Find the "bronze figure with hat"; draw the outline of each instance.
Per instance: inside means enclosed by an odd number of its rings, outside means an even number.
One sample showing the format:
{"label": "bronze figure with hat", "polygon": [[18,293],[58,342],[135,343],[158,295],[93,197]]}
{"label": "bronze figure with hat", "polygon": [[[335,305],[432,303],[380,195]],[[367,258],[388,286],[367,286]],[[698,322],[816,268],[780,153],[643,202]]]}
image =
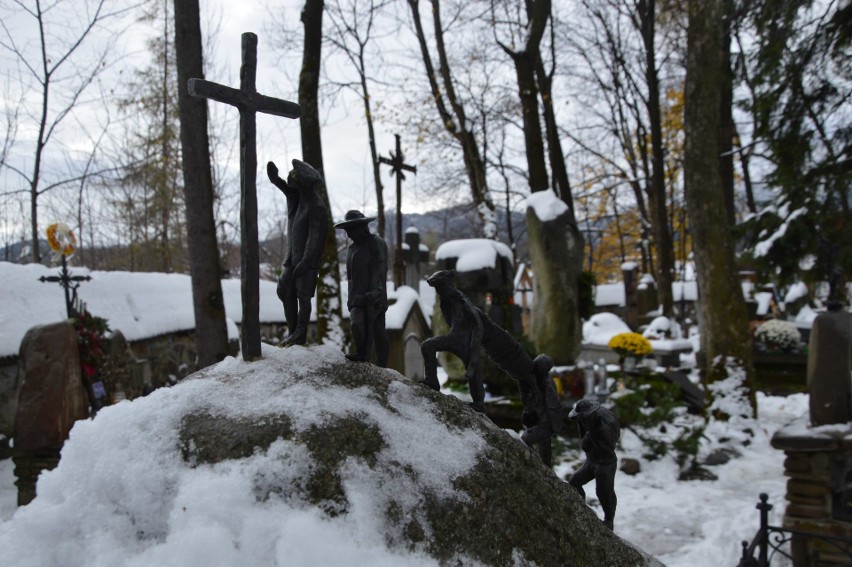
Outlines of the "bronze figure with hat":
{"label": "bronze figure with hat", "polygon": [[366,216],[358,210],[351,210],[346,213],[344,220],[334,225],[335,228],[344,230],[352,241],[347,251],[348,308],[350,312],[350,323],[355,352],[346,355],[347,359],[358,362],[369,362],[371,357],[371,351],[375,348],[375,362],[377,366],[386,367],[389,349],[389,344],[385,326],[385,315],[388,307],[387,294],[388,250],[386,243],[379,235],[371,233],[368,226],[375,218]]}

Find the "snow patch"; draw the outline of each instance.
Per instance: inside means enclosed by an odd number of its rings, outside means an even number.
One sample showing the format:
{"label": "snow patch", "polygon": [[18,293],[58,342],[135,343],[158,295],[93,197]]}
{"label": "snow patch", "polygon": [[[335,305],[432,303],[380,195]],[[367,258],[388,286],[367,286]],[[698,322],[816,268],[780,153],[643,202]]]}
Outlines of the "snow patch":
{"label": "snow patch", "polygon": [[554,220],[569,210],[567,204],[558,197],[552,189],[547,190],[534,192],[527,198],[526,203],[527,209],[532,208],[537,218],[542,222],[548,222]]}

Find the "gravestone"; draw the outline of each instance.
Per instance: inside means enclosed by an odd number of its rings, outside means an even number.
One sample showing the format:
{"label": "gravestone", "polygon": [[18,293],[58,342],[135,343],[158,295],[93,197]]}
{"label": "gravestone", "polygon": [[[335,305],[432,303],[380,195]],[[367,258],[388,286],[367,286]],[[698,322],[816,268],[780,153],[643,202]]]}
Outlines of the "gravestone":
{"label": "gravestone", "polygon": [[810,399],[810,418],[813,426],[841,423],[852,421],[852,387],[850,383],[850,374],[852,359],[850,335],[850,314],[839,303],[832,305],[829,310],[817,316],[813,323],[809,343],[807,382]]}
{"label": "gravestone", "polygon": [[622,266],[622,270],[624,286],[625,303],[624,310],[624,319],[628,326],[633,330],[639,329],[639,310],[637,294],[638,280],[638,266],[632,262],[625,262]]}
{"label": "gravestone", "polygon": [[421,243],[419,233],[415,227],[409,227],[405,233],[405,242],[403,246],[403,254],[405,270],[404,284],[419,292],[419,283],[422,277],[422,265],[429,261],[429,251],[427,247]]}
{"label": "gravestone", "polygon": [[36,481],[41,471],[55,468],[59,461],[60,451],[76,420],[88,418],[88,401],[81,377],[77,338],[72,325],[68,321],[31,328],[25,335],[20,348],[20,372],[23,377],[15,420],[13,457],[18,490],[18,505],[25,505],[34,499]]}
{"label": "gravestone", "polygon": [[827,544],[800,534],[804,532],[831,534],[852,540],[852,424],[852,404],[850,398],[850,314],[836,303],[814,320],[810,338],[807,375],[810,407],[810,418],[802,417],[776,432],[771,441],[773,447],[785,452],[785,474],[788,478],[786,497],[788,501],[784,517],[784,527],[796,531],[790,541],[794,565],[812,565],[809,559],[819,552],[820,565],[848,565],[848,556]]}

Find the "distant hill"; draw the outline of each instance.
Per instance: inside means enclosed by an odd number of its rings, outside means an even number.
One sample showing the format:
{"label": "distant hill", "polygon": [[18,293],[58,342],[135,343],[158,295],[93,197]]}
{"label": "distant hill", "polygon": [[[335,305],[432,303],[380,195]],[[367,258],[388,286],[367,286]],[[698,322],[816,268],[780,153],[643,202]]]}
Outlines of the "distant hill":
{"label": "distant hill", "polygon": [[[403,215],[403,231],[411,227],[417,228],[424,244],[433,252],[444,242],[451,240],[482,237],[479,218],[473,205],[461,205],[427,212]],[[157,261],[152,255],[156,250],[143,255],[138,247],[132,252],[125,246],[112,245],[107,247],[87,248],[79,250],[74,264],[82,263],[91,269],[142,271],[156,271]],[[259,241],[261,262],[273,266],[281,266],[286,245],[286,237],[278,234]],[[516,248],[515,261],[527,261],[527,237],[523,213],[513,212],[511,216],[512,230]],[[27,263],[32,262],[29,241],[20,241],[0,246],[0,260],[16,263]],[[221,246],[220,254],[224,267],[223,274],[238,275],[240,263],[238,243],[227,243]],[[386,218],[386,240],[391,251],[396,248],[395,211],[388,211]],[[498,239],[507,244],[511,244],[508,237],[509,229],[505,210],[499,209],[497,213]],[[46,240],[41,240],[41,257],[49,264],[52,254]],[[337,235],[342,259],[345,259],[345,234],[341,230]],[[173,270],[184,273],[181,267],[184,259],[173,258]],[[376,231],[376,223],[371,223],[371,230]]]}

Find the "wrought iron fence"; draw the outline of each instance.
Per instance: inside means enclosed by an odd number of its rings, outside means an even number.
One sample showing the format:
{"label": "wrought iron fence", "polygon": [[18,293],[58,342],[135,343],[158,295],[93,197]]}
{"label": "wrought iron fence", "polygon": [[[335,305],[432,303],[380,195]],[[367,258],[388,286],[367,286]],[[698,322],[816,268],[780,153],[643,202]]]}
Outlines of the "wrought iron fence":
{"label": "wrought iron fence", "polygon": [[[768,520],[768,513],[773,507],[768,501],[768,495],[762,492],[759,496],[760,501],[756,506],[760,515],[760,527],[751,542],[742,541],[742,555],[737,567],[770,567],[771,562],[777,554],[788,559],[797,567],[805,567],[796,564],[788,543],[792,546],[794,538],[803,543],[802,548],[808,549],[808,540],[815,540],[824,544],[838,555],[847,559],[842,563],[831,562],[832,567],[852,567],[852,538],[848,538],[826,534],[786,528],[769,525]],[[818,550],[813,550],[807,567],[817,567],[829,564],[820,562],[820,554]]]}

